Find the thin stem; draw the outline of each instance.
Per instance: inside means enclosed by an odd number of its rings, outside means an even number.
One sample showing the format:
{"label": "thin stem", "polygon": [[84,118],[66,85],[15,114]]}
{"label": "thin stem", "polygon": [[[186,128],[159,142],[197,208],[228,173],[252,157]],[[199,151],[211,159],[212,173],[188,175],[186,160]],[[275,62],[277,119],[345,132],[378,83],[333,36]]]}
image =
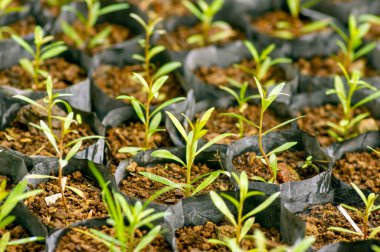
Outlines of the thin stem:
{"label": "thin stem", "polygon": [[194,159],[194,153],[192,152],[193,148],[194,145],[196,140],[192,139],[191,144],[190,142],[189,155],[189,160],[186,167],[186,184],[188,185],[185,189],[185,196],[188,197],[190,196],[191,192],[191,187],[190,189],[191,181],[191,171]]}
{"label": "thin stem", "polygon": [[[150,71],[150,60],[148,56],[149,55],[150,45],[150,35],[147,30],[145,38],[145,49],[144,47],[145,53],[145,64],[144,68],[145,72],[145,77],[148,84],[147,99],[146,98],[145,109],[145,128],[144,145],[147,150],[149,147],[149,136],[150,114],[150,105],[151,101],[150,96],[152,89],[153,82]],[[149,20],[149,27],[151,23]]]}
{"label": "thin stem", "polygon": [[368,211],[369,211],[367,207],[366,206],[365,214],[363,222],[364,228],[363,226],[364,240],[367,240],[368,236],[368,219],[369,215]]}
{"label": "thin stem", "polygon": [[261,154],[264,158],[266,163],[267,169],[268,167],[269,172],[273,178],[274,175],[272,171],[268,157],[265,152],[263,148],[263,136],[262,132],[263,126],[263,121],[264,113],[263,109],[261,109],[260,116],[259,132],[258,139],[259,149],[261,153]]}
{"label": "thin stem", "polygon": [[40,65],[40,57],[41,45],[42,44],[38,43],[36,45],[36,50],[34,64],[34,73],[33,75],[34,85],[33,89],[38,89],[40,85],[39,84],[38,75],[39,75],[38,73]]}
{"label": "thin stem", "polygon": [[47,117],[48,122],[48,126],[51,132],[53,132],[52,123],[52,108],[53,98],[52,100],[49,96],[49,102],[47,110],[48,116],[47,114],[48,119]]}
{"label": "thin stem", "polygon": [[242,194],[240,197],[240,203],[238,209],[238,216],[236,231],[236,238],[238,243],[240,244],[242,238],[241,235],[242,223],[243,209],[245,198],[242,197]]}
{"label": "thin stem", "polygon": [[210,21],[206,21],[202,23],[202,29],[203,41],[203,45],[200,46],[202,46],[210,44],[209,43],[209,39],[208,41],[209,36],[209,32],[211,24],[211,19]]}
{"label": "thin stem", "polygon": [[[59,169],[58,180],[60,191],[62,197],[63,203],[67,213],[69,212],[69,210],[64,193],[64,189],[62,181],[63,174],[63,168],[61,164],[61,162],[59,162]],[[61,133],[60,139],[59,142],[59,151],[58,155],[59,160],[63,160],[64,145],[63,145],[65,133],[64,130],[64,122],[62,122]]]}

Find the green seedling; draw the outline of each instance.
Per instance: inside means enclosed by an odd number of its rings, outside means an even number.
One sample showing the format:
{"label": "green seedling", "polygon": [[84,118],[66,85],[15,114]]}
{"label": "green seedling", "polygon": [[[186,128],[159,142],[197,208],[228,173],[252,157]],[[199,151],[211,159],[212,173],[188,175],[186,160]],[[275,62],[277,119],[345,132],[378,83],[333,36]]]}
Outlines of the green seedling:
{"label": "green seedling", "polygon": [[375,238],[380,231],[380,226],[372,228],[368,228],[369,220],[375,212],[380,210],[380,205],[375,205],[376,200],[379,196],[374,193],[370,193],[366,199],[365,195],[355,184],[351,183],[351,185],[360,197],[365,206],[364,211],[351,206],[345,204],[341,204],[341,206],[352,211],[356,213],[362,218],[363,226],[363,230],[353,231],[345,228],[337,227],[330,227],[327,229],[339,232],[347,233],[363,237],[364,240]]}
{"label": "green seedling", "polygon": [[25,7],[21,6],[11,6],[12,0],[0,0],[0,17],[4,15],[16,12],[21,12],[25,10]]}
{"label": "green seedling", "polygon": [[[105,47],[108,43],[108,38],[111,32],[111,27],[108,27],[96,34],[96,32],[94,28],[99,18],[104,15],[129,8],[129,5],[126,3],[117,3],[103,7],[102,8],[99,0],[85,0],[87,8],[87,16],[84,15],[72,6],[68,5],[63,7],[63,11],[64,10],[71,12],[75,14],[77,18],[82,24],[85,27],[84,34],[80,34],[74,27],[65,21],[62,22],[61,27],[66,36],[67,36],[75,43],[76,47],[83,50],[88,49],[92,49],[96,47],[104,45]],[[90,38],[87,40],[82,38]]]}
{"label": "green seedling", "polygon": [[[3,180],[0,185],[0,230],[4,230],[7,226],[15,221],[15,216],[10,215],[11,212],[15,207],[18,202],[40,194],[43,190],[34,190],[25,192],[27,184],[26,180],[21,181],[15,186],[11,192],[6,191],[7,180]],[[23,244],[31,242],[39,241],[43,241],[45,237],[31,237],[20,239],[10,241],[11,236],[10,232],[5,232],[0,239],[0,252],[6,251],[7,246]]]}
{"label": "green seedling", "polygon": [[[196,44],[200,46],[204,46],[215,43],[233,36],[235,33],[229,24],[225,22],[221,21],[213,21],[215,16],[222,7],[224,3],[224,0],[213,0],[211,4],[209,4],[203,0],[198,0],[196,5],[188,0],[184,0],[183,4],[201,23],[202,29],[202,33],[193,35],[187,38],[187,44]],[[211,34],[210,31],[213,29],[219,29],[220,31]]]}
{"label": "green seedling", "polygon": [[312,168],[318,173],[320,172],[320,168],[313,162],[313,156],[309,155],[306,159],[304,163],[301,168],[304,169]]}
{"label": "green seedling", "polygon": [[[186,142],[186,161],[184,161],[167,150],[157,150],[152,153],[152,157],[155,157],[172,160],[180,164],[186,168],[186,183],[175,183],[170,180],[160,176],[146,172],[139,172],[144,176],[155,181],[179,190],[183,191],[186,197],[195,195],[212,183],[221,174],[229,174],[224,171],[220,170],[215,171],[198,176],[192,180],[191,177],[191,171],[195,160],[198,155],[217,142],[226,137],[234,135],[230,133],[225,133],[218,136],[200,147],[199,146],[199,140],[208,132],[204,128],[208,121],[214,109],[212,108],[205,112],[203,116],[193,124],[184,114],[192,130],[187,135],[184,128],[173,114],[169,112],[166,112],[169,117]],[[195,188],[194,184],[204,178],[206,178]]]}
{"label": "green seedling", "polygon": [[[239,64],[235,64],[234,66],[255,77],[261,82],[267,79],[270,69],[274,66],[278,64],[286,63],[290,63],[293,61],[289,58],[277,58],[273,60],[269,55],[272,53],[276,46],[272,44],[267,47],[260,53],[256,48],[252,42],[245,40],[244,44],[249,51],[255,64],[255,68],[251,69]],[[274,84],[274,80],[267,80],[263,85],[267,87]]]}
{"label": "green seedling", "polygon": [[[344,114],[344,118],[341,119],[338,124],[328,122],[327,124],[331,129],[327,132],[338,141],[342,141],[349,138],[355,137],[357,134],[356,126],[364,119],[366,118],[371,114],[369,112],[363,113],[358,115],[354,117],[354,110],[362,106],[367,103],[372,101],[380,96],[380,91],[370,84],[360,79],[361,73],[355,70],[350,77],[344,66],[340,62],[338,64],[342,71],[346,80],[348,87],[347,92],[341,77],[335,75],[334,85],[334,89],[331,89],[326,92],[326,95],[336,94],[338,96],[340,104],[342,105]],[[374,91],[374,92],[352,105],[352,98],[357,91],[362,89],[366,89]]]}
{"label": "green seedling", "polygon": [[41,69],[41,65],[48,59],[52,58],[59,55],[67,49],[63,41],[59,41],[48,44],[50,42],[54,39],[54,36],[44,36],[44,32],[40,26],[36,26],[34,32],[34,40],[35,50],[23,39],[17,35],[13,34],[12,39],[18,43],[22,47],[32,56],[32,61],[26,58],[22,58],[19,62],[23,69],[29,73],[33,78],[33,82],[32,89],[36,90],[43,86],[40,81],[40,77],[47,78],[48,72]]}

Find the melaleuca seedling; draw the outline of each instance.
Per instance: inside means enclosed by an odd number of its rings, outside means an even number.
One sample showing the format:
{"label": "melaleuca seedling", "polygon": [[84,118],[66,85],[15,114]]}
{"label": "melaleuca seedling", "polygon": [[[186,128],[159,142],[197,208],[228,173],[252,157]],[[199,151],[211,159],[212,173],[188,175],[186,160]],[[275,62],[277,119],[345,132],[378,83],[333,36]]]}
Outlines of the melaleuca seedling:
{"label": "melaleuca seedling", "polygon": [[[225,171],[219,170],[208,173],[198,176],[194,179],[191,179],[191,173],[195,159],[198,155],[217,142],[226,137],[234,135],[230,133],[226,133],[219,135],[202,146],[199,146],[199,140],[208,132],[204,128],[208,121],[214,109],[213,107],[205,112],[203,116],[194,123],[193,123],[184,115],[188,121],[192,130],[187,135],[184,128],[173,114],[169,112],[166,112],[169,117],[186,142],[186,160],[184,161],[167,150],[157,150],[152,153],[151,156],[165,159],[169,159],[180,164],[186,168],[186,183],[176,183],[166,178],[147,172],[139,172],[144,176],[150,179],[163,184],[183,191],[186,197],[192,196],[200,192],[214,181],[221,174],[227,174]],[[195,188],[194,184],[205,177],[205,179]]]}
{"label": "melaleuca seedling", "polygon": [[11,6],[12,0],[0,0],[0,17],[4,15],[16,12],[21,12],[25,10],[25,7],[21,6]]}
{"label": "melaleuca seedling", "polygon": [[[104,15],[129,8],[129,5],[126,3],[117,3],[102,7],[99,0],[85,0],[87,8],[87,15],[83,15],[79,10],[69,5],[63,6],[63,10],[65,10],[74,13],[79,21],[80,21],[85,28],[84,30],[84,34],[80,34],[78,30],[77,32],[74,27],[65,21],[61,22],[61,27],[66,36],[67,36],[75,43],[76,47],[83,50],[86,49],[92,49],[98,46],[104,45],[108,45],[108,38],[111,32],[111,27],[107,27],[100,32],[96,34],[94,28],[99,18]],[[82,37],[91,39],[86,40]]]}
{"label": "melaleuca seedling", "polygon": [[[221,21],[214,21],[215,16],[223,6],[225,0],[214,0],[209,4],[203,0],[198,0],[196,5],[189,0],[184,0],[183,3],[186,8],[201,22],[202,33],[193,35],[187,38],[187,44],[196,44],[200,46],[205,46],[225,39],[231,37],[235,34],[231,27],[228,23]],[[209,33],[213,29],[219,29],[220,31],[213,33]]]}
{"label": "melaleuca seedling", "polygon": [[[252,42],[245,40],[244,43],[251,55],[253,60],[255,63],[255,67],[251,69],[247,67],[240,64],[235,64],[234,67],[238,68],[251,75],[256,77],[260,82],[264,81],[268,76],[270,69],[274,66],[278,64],[286,63],[290,63],[293,61],[289,58],[280,58],[272,59],[269,55],[272,53],[276,46],[273,43],[260,52],[256,48]],[[263,85],[267,87],[274,84],[274,79],[270,80],[267,80]]]}
{"label": "melaleuca seedling", "polygon": [[351,185],[360,197],[365,206],[364,210],[358,210],[360,209],[345,204],[341,204],[341,206],[354,212],[358,214],[362,219],[363,227],[361,231],[353,231],[345,228],[337,227],[329,227],[328,229],[330,230],[347,233],[363,237],[364,240],[375,238],[380,231],[380,226],[375,227],[371,228],[368,227],[371,216],[380,210],[380,205],[374,204],[379,196],[374,193],[370,193],[366,198],[364,194],[353,182]]}
{"label": "melaleuca seedling", "polygon": [[23,39],[17,35],[13,34],[12,39],[14,40],[32,56],[32,61],[26,58],[22,58],[19,62],[23,69],[29,73],[33,78],[33,82],[32,89],[40,89],[43,85],[40,81],[40,77],[47,78],[48,72],[41,69],[41,65],[43,64],[45,60],[52,58],[59,55],[67,49],[63,41],[58,41],[50,43],[54,38],[54,36],[44,36],[44,32],[40,26],[36,26],[34,32],[34,40],[35,50]]}
{"label": "melaleuca seedling", "polygon": [[[326,123],[331,129],[327,132],[338,141],[342,141],[346,139],[351,138],[357,135],[357,126],[363,119],[367,118],[371,114],[367,112],[354,116],[354,110],[362,106],[367,103],[372,101],[380,96],[380,91],[370,84],[360,79],[361,74],[357,71],[353,71],[350,77],[346,69],[342,64],[338,63],[344,75],[346,82],[348,86],[348,90],[346,91],[345,85],[341,77],[335,75],[334,84],[334,88],[327,91],[326,94],[328,95],[335,94],[338,96],[340,104],[342,105],[344,117],[340,120],[338,124],[331,122]],[[372,90],[374,92],[357,102],[353,104],[353,96],[357,91],[364,89]]]}
{"label": "melaleuca seedling", "polygon": [[10,231],[4,231],[6,227],[14,222],[16,218],[11,215],[11,211],[15,208],[18,202],[40,194],[43,190],[33,190],[25,192],[27,184],[26,180],[19,182],[9,193],[6,189],[7,181],[3,180],[0,185],[0,230],[3,231],[2,237],[0,239],[0,252],[4,252],[6,250],[7,246],[23,244],[36,241],[43,241],[45,237],[31,237],[14,240],[10,241],[11,235]]}

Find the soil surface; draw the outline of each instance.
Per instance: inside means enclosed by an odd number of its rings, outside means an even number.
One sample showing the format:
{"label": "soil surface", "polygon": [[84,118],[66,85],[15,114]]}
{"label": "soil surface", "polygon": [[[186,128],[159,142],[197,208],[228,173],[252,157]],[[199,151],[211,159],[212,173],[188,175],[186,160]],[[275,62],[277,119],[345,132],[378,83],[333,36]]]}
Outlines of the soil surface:
{"label": "soil surface", "polygon": [[57,228],[63,228],[77,221],[87,219],[105,217],[107,216],[107,212],[102,202],[101,191],[93,182],[86,178],[78,171],[77,171],[67,176],[67,185],[81,190],[85,196],[85,200],[66,187],[65,193],[66,201],[70,211],[67,213],[61,197],[55,203],[48,206],[45,200],[45,198],[60,192],[57,180],[49,180],[48,182],[39,184],[35,189],[43,189],[44,192],[27,200],[24,201],[33,214],[37,215],[44,224],[50,227]]}
{"label": "soil surface", "polygon": [[[86,52],[92,55],[100,52],[104,50],[108,47],[116,44],[121,43],[134,36],[128,28],[120,25],[108,23],[103,23],[95,25],[94,29],[88,34],[84,25],[76,19],[72,25],[75,30],[82,39],[88,42],[91,39],[97,34],[102,31],[108,27],[111,27],[111,32],[107,39],[107,42],[104,44],[90,49],[88,48],[85,49]],[[63,40],[68,46],[76,48],[77,47],[74,41],[67,36],[63,33],[56,34],[56,40]],[[84,49],[83,47],[79,49]]]}
{"label": "soil surface", "polygon": [[371,26],[370,29],[365,36],[365,38],[369,40],[376,41],[380,40],[380,26],[379,24],[371,23],[370,22]]}
{"label": "soil surface", "polygon": [[[119,186],[121,191],[128,196],[139,199],[146,200],[157,191],[165,186],[163,184],[155,182],[139,174],[141,171],[152,173],[166,178],[176,183],[186,183],[186,168],[173,163],[161,164],[150,167],[139,167],[136,163],[132,162],[127,169],[130,174],[120,182]],[[220,175],[213,183],[199,193],[205,193],[213,190],[220,191],[225,191],[233,188],[233,186],[226,175]],[[184,193],[180,190],[174,189],[157,198],[154,202],[169,204],[175,204],[181,199],[185,197]],[[215,171],[204,164],[197,164],[192,167],[191,176],[192,180],[203,174]],[[194,184],[194,187],[198,186],[203,180],[203,179]]]}
{"label": "soil surface", "polygon": [[[83,80],[87,77],[86,71],[79,66],[73,63],[68,62],[62,58],[54,58],[46,60],[41,66],[41,69],[47,71],[51,75],[53,82],[54,89],[62,89],[78,83]],[[31,75],[26,71],[18,64],[8,68],[0,71],[0,86],[9,86],[20,89],[30,89],[34,83]],[[37,90],[44,91],[46,90],[44,85]],[[45,80],[44,78],[40,77],[41,82]]]}
{"label": "soil surface", "polygon": [[141,10],[146,11],[150,10],[149,11],[153,12],[160,17],[165,18],[167,18],[173,16],[182,16],[189,15],[189,12],[185,6],[183,5],[181,0],[153,0],[155,1],[149,0],[130,0],[129,2],[138,6]]}
{"label": "soil surface", "polygon": [[[300,214],[301,218],[306,221],[306,236],[315,236],[316,241],[313,245],[313,249],[318,249],[328,244],[339,242],[347,242],[359,240],[361,239],[361,237],[346,233],[328,230],[329,227],[337,227],[346,228],[350,230],[355,231],[346,219],[338,209],[330,203],[324,205],[314,206],[306,213]],[[352,211],[348,210],[347,211],[353,220],[358,226],[361,230],[363,227],[362,222],[362,218],[356,213]],[[380,226],[380,215],[379,210],[373,214],[373,218],[369,220],[374,227]],[[376,239],[380,239],[380,234],[378,234]]]}
{"label": "soil surface", "polygon": [[[278,154],[277,153],[278,166],[277,183],[283,183],[302,180],[310,178],[317,175],[321,172],[328,168],[328,162],[324,161],[314,160],[315,167],[310,167],[303,169],[302,166],[305,162],[307,155],[306,153],[287,150]],[[271,174],[270,174],[266,165],[257,157],[258,155],[254,152],[247,152],[235,157],[232,162],[234,166],[239,172],[246,171],[249,177],[256,176],[262,177],[267,181],[272,178]]]}
{"label": "soil surface", "polygon": [[[256,84],[251,74],[244,71],[232,65],[228,67],[210,66],[212,67],[201,67],[195,71],[195,75],[199,78],[206,83],[219,87],[222,86],[230,86],[228,79],[233,79],[240,83],[248,82],[249,86],[256,89]],[[269,81],[273,81],[277,83],[286,79],[284,71],[275,66],[271,67],[264,79],[260,81],[263,85]],[[256,65],[254,61],[245,59],[237,64],[249,69],[255,69]]]}
{"label": "soil surface", "polygon": [[[202,33],[202,27],[200,23],[198,23],[190,27],[184,26],[180,26],[176,28],[174,32],[169,32],[165,34],[159,39],[158,43],[165,46],[168,50],[175,51],[184,51],[193,49],[201,47],[198,43],[190,44],[187,43],[187,38],[193,35]],[[222,45],[238,40],[244,40],[245,36],[243,32],[236,30],[232,28],[233,35],[225,39],[218,41],[215,45]],[[209,34],[219,33],[222,30],[218,27],[210,30]]]}
{"label": "soil surface", "polygon": [[[19,35],[20,37],[24,37],[30,34],[33,34],[36,25],[36,21],[34,17],[30,16],[27,16],[27,17],[10,24],[7,24],[7,26],[13,30],[15,34]],[[7,33],[4,33],[3,36],[4,39],[9,39],[11,38],[11,34]]]}
{"label": "soil surface", "polygon": [[[369,150],[368,152],[354,152],[345,154],[342,159],[338,160],[335,164],[333,171],[334,176],[338,178],[347,183],[353,183],[359,186],[360,189],[368,189],[376,193],[380,193],[380,159],[379,155],[374,152]],[[377,148],[378,152],[380,149]]]}
{"label": "soil surface", "polygon": [[[328,104],[323,106],[314,108],[305,108],[300,114],[305,115],[306,116],[297,120],[298,127],[303,130],[314,136],[316,136],[321,146],[328,146],[337,141],[332,137],[327,132],[330,128],[327,124],[327,122],[338,124],[340,119],[344,117],[342,107],[340,104],[337,106]],[[380,125],[380,121],[370,117],[363,120],[358,126],[356,130],[357,132],[362,133],[372,130],[379,130]],[[359,108],[354,110],[354,116],[368,111],[364,108]]]}
{"label": "soil surface", "polygon": [[[59,240],[57,247],[55,251],[58,252],[70,252],[72,251],[89,252],[110,251],[104,244],[99,241],[94,239],[89,236],[74,230],[71,230]],[[164,251],[171,251],[170,246],[160,234],[146,247],[142,251],[147,252]],[[115,233],[114,229],[106,226],[103,226],[97,230],[99,230],[108,235],[114,235]],[[141,238],[146,233],[146,229],[142,231],[138,230],[136,236],[137,238]],[[89,232],[89,229],[86,227],[77,227],[83,230]]]}
{"label": "soil surface", "polygon": [[[214,238],[221,239],[224,237],[234,237],[236,231],[233,226],[229,225],[228,223],[224,223],[217,225],[211,222],[207,222],[203,225],[183,227],[183,228],[176,230],[176,241],[179,251],[185,252],[202,251],[218,252],[221,251],[226,252],[231,251],[223,246],[210,243],[206,240]],[[267,239],[276,244],[280,244],[280,233],[277,229],[273,228],[268,229],[264,228],[258,223],[254,223],[249,234],[253,233],[255,229],[260,229],[265,235]],[[245,250],[247,250],[255,248],[255,244],[252,240],[244,239],[241,244],[241,247]]]}
{"label": "soil surface", "polygon": [[[109,65],[102,65],[97,68],[93,74],[94,82],[107,94],[111,97],[115,98],[120,95],[124,95],[133,96],[142,102],[146,102],[147,98],[146,92],[140,83],[133,77],[133,72],[142,72],[143,68],[142,65],[132,65],[121,67]],[[183,96],[184,94],[180,85],[173,74],[169,74],[169,78],[161,88],[160,91],[160,95],[152,100],[152,105],[156,105],[164,102],[173,98]],[[128,103],[130,101],[124,101]]]}
{"label": "soil surface", "polygon": [[[27,244],[7,246],[7,247],[5,251],[8,252],[22,252],[26,251],[31,252],[36,252],[45,251],[45,247],[44,242],[40,243],[36,242],[25,243]],[[22,226],[14,224],[10,224],[4,229],[6,230],[0,230],[0,237],[2,237],[5,232],[10,232],[10,236],[11,236],[10,240],[13,240],[27,238],[31,236]]]}

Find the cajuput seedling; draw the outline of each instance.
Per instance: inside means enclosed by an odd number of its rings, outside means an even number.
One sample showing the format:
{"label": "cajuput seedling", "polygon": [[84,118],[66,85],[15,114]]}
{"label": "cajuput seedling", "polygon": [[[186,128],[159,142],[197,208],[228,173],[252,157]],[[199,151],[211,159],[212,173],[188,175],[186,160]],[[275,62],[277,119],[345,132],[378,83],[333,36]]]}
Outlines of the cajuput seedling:
{"label": "cajuput seedling", "polygon": [[21,12],[25,10],[25,7],[21,6],[12,6],[12,0],[0,0],[0,17],[4,15],[16,12]]}

